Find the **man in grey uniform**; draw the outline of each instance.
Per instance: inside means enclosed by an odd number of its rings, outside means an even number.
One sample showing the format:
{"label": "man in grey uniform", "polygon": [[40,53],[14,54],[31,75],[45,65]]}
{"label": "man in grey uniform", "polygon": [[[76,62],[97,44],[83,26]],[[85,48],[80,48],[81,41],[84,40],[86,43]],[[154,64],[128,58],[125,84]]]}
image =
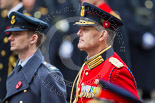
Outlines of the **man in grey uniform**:
{"label": "man in grey uniform", "polygon": [[63,77],[59,70],[55,67],[45,62],[41,52],[39,48],[43,41],[45,37],[45,36],[42,31],[49,27],[47,23],[35,18],[24,15],[18,12],[12,12],[9,17],[10,18],[11,28],[5,31],[6,32],[11,32],[11,34],[8,39],[10,42],[11,47],[10,50],[18,53],[19,61],[18,59],[17,64],[12,73],[8,76],[6,85],[7,91],[6,97],[5,97],[3,101],[5,102],[14,103],[62,103],[66,103],[66,88],[65,84],[63,80]]}

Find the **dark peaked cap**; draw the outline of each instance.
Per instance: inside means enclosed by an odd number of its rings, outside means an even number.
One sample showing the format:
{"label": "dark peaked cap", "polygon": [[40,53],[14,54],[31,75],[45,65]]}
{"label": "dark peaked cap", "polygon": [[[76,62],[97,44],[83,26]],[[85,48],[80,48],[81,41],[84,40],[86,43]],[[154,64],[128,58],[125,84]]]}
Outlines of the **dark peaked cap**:
{"label": "dark peaked cap", "polygon": [[118,27],[123,25],[123,22],[119,19],[110,14],[99,8],[93,5],[86,2],[84,2],[81,8],[81,12],[80,15],[81,13],[80,17],[81,16],[79,21],[74,23],[76,24],[74,25],[83,26],[90,26],[101,25],[105,28],[109,28],[115,31],[116,31]]}
{"label": "dark peaked cap", "polygon": [[99,83],[102,87],[102,88],[117,94],[121,96],[122,97],[126,98],[128,100],[133,102],[131,103],[142,103],[142,101],[141,101],[135,97],[132,93],[125,89],[118,86],[114,84],[108,83],[106,81],[102,80],[101,79]]}
{"label": "dark peaked cap", "polygon": [[12,12],[9,16],[10,21],[11,25],[11,28],[7,30],[5,30],[5,32],[20,31],[25,31],[30,30],[42,32],[46,29],[47,29],[49,25],[45,22],[41,20],[28,16],[25,15],[21,13],[17,12]]}

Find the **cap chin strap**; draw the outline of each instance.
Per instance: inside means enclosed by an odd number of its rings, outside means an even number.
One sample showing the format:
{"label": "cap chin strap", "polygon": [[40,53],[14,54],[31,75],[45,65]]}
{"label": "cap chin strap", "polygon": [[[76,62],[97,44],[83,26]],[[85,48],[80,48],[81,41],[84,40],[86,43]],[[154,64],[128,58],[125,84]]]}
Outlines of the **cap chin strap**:
{"label": "cap chin strap", "polygon": [[86,24],[84,25],[89,24],[95,24],[95,22],[92,22],[84,20],[79,20],[77,23],[76,21],[74,25],[79,24]]}

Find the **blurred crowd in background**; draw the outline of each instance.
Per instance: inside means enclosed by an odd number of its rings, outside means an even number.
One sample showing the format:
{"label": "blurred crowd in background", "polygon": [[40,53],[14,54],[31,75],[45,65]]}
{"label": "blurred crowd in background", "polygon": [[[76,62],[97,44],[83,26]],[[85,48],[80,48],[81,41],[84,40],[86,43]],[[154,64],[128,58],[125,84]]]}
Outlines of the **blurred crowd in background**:
{"label": "blurred crowd in background", "polygon": [[[6,92],[5,87],[6,80],[7,76],[12,70],[16,64],[17,57],[16,53],[10,51],[10,45],[8,40],[9,32],[4,33],[4,30],[8,29],[9,27],[8,13],[15,10],[27,15],[37,18],[49,23],[50,27],[46,32],[47,39],[44,43],[41,48],[47,62],[49,62],[59,68],[62,73],[64,77],[67,88],[67,99],[69,100],[70,95],[73,82],[85,59],[87,53],[80,51],[77,47],[78,39],[77,32],[78,28],[72,24],[77,20],[79,16],[80,6],[82,2],[86,1],[94,5],[99,6],[106,11],[119,17],[124,21],[124,25],[117,33],[113,47],[115,52],[120,56],[129,67],[132,71],[137,81],[138,88],[138,92],[141,99],[147,101],[155,101],[155,81],[154,83],[155,74],[154,76],[155,70],[155,28],[154,30],[155,22],[155,0],[80,0],[19,0],[0,0],[0,103],[4,97]],[[17,8],[15,9],[15,5]]]}

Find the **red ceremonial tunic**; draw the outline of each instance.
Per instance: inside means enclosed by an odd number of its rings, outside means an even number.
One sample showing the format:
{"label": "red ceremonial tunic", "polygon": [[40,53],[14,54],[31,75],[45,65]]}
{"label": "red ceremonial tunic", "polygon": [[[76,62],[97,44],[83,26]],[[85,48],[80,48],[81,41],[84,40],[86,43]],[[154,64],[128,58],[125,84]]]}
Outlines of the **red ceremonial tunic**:
{"label": "red ceremonial tunic", "polygon": [[[78,89],[76,90],[80,89],[79,90],[77,95],[76,93],[76,98],[78,94],[78,102],[79,103],[85,103],[93,98],[100,90],[100,89],[98,86],[98,84],[99,80],[103,80],[102,79],[115,84],[129,91],[139,99],[138,94],[136,88],[136,82],[134,77],[131,71],[130,70],[117,54],[115,52],[114,53],[112,48],[111,48],[104,52],[105,51],[103,51],[94,57],[87,61],[86,61],[82,71],[78,85]],[[112,100],[116,102],[123,102],[127,103],[128,101],[117,94],[110,92],[106,90],[102,90],[99,97]]]}

